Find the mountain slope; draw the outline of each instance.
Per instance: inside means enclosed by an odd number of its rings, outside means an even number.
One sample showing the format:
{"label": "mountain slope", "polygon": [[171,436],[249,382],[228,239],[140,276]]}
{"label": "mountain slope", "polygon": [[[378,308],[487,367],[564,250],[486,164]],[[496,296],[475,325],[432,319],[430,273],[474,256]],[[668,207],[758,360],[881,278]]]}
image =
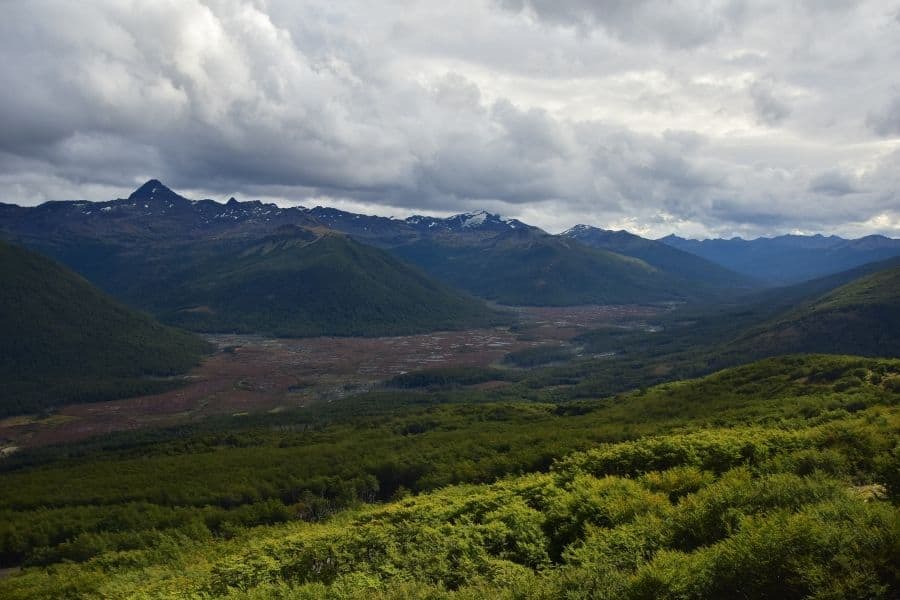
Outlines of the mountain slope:
{"label": "mountain slope", "polygon": [[658,241],[696,255],[732,270],[765,281],[778,284],[787,284],[820,277],[854,268],[854,267],[900,255],[900,240],[874,235],[854,240],[849,240],[834,236],[806,236],[788,235],[771,238],[759,238],[752,240],[734,239],[689,240],[671,235]]}
{"label": "mountain slope", "polygon": [[743,350],[752,355],[799,352],[827,352],[873,356],[900,356],[900,266],[896,266],[864,276],[829,292],[815,300],[787,312],[743,334],[731,344],[732,350]]}
{"label": "mountain slope", "polygon": [[195,364],[207,349],[206,343],[190,334],[164,326],[119,304],[70,271],[42,256],[0,241],[0,273],[4,282],[0,289],[0,376],[4,383],[0,391],[0,415],[30,411],[67,402],[104,399],[158,389],[161,383],[140,379],[147,375],[162,376],[183,372]]}
{"label": "mountain slope", "polygon": [[586,225],[577,225],[561,234],[561,235],[590,246],[641,259],[653,266],[672,275],[706,286],[715,287],[727,286],[738,287],[746,287],[752,283],[750,279],[703,258],[658,241],[646,239],[623,230],[619,231],[605,230]]}
{"label": "mountain slope", "polygon": [[137,294],[150,299],[150,307],[166,321],[193,330],[258,332],[286,336],[339,335],[395,335],[464,327],[485,326],[505,322],[506,318],[479,301],[456,292],[432,280],[383,251],[359,243],[339,234],[286,227],[275,234],[234,247],[227,247],[162,281],[163,294],[149,286]]}
{"label": "mountain slope", "polygon": [[568,305],[602,303],[612,304],[677,300],[684,299],[688,293],[684,285],[641,260],[585,246],[577,242],[533,230],[519,229],[480,239],[449,236],[421,240],[415,243],[392,248],[392,252],[438,278],[472,293],[505,304],[534,305]]}
{"label": "mountain slope", "polygon": [[[149,310],[167,322],[195,330],[257,332],[284,335],[394,335],[507,322],[505,318],[478,301],[433,281],[383,251],[327,233],[319,218],[329,219],[329,209],[281,208],[271,203],[229,201],[223,204],[210,200],[191,201],[155,180],[150,180],[125,199],[102,203],[52,202],[30,209],[0,205],[0,227],[22,243],[62,261],[111,294],[132,305]],[[415,230],[405,222],[332,211],[359,224],[362,233],[374,220],[415,236]]]}

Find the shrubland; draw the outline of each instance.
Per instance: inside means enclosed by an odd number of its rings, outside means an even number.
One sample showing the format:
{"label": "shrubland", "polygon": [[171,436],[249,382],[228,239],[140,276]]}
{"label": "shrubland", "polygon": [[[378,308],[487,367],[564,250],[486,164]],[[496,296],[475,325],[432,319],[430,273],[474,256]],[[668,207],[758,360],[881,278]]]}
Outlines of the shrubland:
{"label": "shrubland", "polygon": [[0,580],[0,595],[11,598],[72,597],[135,598],[178,597],[283,598],[711,598],[734,597],[821,598],[891,598],[897,596],[899,467],[900,361],[838,356],[788,356],[761,361],[694,380],[670,383],[609,397],[570,402],[498,402],[488,393],[453,389],[431,392],[383,391],[305,413],[236,418],[25,453],[5,463],[0,478],[0,541],[5,566],[24,566],[22,572]]}

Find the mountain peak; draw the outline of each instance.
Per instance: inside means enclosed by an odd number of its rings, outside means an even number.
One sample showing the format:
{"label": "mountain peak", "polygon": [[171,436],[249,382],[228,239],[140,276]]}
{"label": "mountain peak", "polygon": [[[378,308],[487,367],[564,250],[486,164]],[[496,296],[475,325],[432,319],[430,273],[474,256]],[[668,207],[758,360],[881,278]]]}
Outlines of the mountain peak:
{"label": "mountain peak", "polygon": [[184,200],[184,198],[176,193],[156,179],[150,179],[138,188],[129,196],[128,200],[139,200],[143,201],[154,200],[170,201],[177,200]]}
{"label": "mountain peak", "polygon": [[560,235],[568,237],[579,234],[587,233],[593,231],[601,231],[597,228],[589,225],[583,224],[576,224],[576,225],[565,231],[560,234]]}

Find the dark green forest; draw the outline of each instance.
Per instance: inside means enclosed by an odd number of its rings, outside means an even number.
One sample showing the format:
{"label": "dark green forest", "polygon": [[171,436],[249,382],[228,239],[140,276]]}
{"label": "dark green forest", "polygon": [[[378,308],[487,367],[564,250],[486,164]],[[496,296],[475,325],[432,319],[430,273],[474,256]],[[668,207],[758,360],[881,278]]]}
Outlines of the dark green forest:
{"label": "dark green forest", "polygon": [[66,403],[102,400],[161,391],[180,383],[168,377],[186,371],[198,363],[202,355],[210,350],[207,343],[191,334],[161,325],[146,315],[125,307],[61,265],[34,253],[0,241],[0,333],[0,377],[4,381],[0,391],[0,416],[32,412]]}
{"label": "dark green forest", "polygon": [[164,322],[198,331],[250,332],[295,337],[322,335],[360,336],[400,335],[445,329],[489,326],[510,322],[509,316],[487,307],[483,302],[440,284],[381,250],[360,244],[339,234],[314,235],[300,228],[286,228],[280,233],[246,244],[218,251],[214,255],[164,277],[161,286],[154,285],[136,292]]}

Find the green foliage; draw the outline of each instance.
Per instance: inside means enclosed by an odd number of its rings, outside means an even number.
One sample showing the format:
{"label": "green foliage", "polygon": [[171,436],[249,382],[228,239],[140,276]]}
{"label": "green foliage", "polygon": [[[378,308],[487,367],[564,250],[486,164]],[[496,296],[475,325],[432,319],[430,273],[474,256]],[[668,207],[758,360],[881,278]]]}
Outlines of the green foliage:
{"label": "green foliage", "polygon": [[[0,580],[0,595],[11,598],[84,597],[383,598],[548,598],[893,597],[896,593],[897,512],[898,394],[882,385],[900,372],[900,361],[817,356],[771,359],[694,381],[679,382],[593,403],[593,410],[560,411],[552,405],[480,402],[468,391],[427,395],[395,392],[362,396],[353,408],[321,407],[318,412],[261,416],[239,426],[227,420],[24,454],[8,462],[0,476],[0,547],[4,564],[25,564],[24,572]],[[402,488],[427,492],[372,506],[367,503],[399,496]],[[860,377],[860,386],[835,391],[850,376]]]}
{"label": "green foliage", "polygon": [[0,241],[0,273],[4,282],[0,289],[0,375],[4,382],[0,395],[0,416],[33,411],[70,402],[96,401],[165,390],[178,383],[158,378],[183,372],[192,367],[209,348],[205,342],[187,333],[163,326],[146,316],[122,306],[73,273],[44,257]]}
{"label": "green foliage", "polygon": [[834,352],[872,356],[900,356],[900,266],[893,267],[862,277],[831,291],[823,296],[744,333],[735,340],[731,351],[746,356],[758,356],[780,352]]}

